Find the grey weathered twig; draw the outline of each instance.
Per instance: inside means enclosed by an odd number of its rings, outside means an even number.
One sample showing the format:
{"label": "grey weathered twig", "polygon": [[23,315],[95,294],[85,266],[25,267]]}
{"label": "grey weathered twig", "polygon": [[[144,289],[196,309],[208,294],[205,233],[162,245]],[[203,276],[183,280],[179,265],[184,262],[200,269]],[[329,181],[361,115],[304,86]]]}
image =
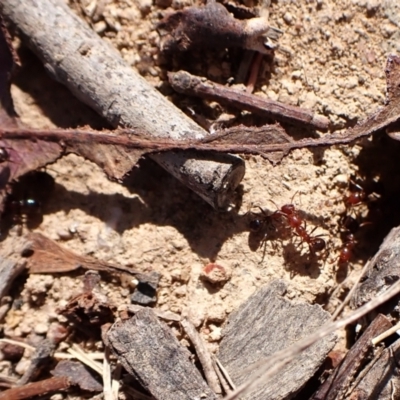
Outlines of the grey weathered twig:
{"label": "grey weathered twig", "polygon": [[[53,77],[68,87],[72,93],[104,117],[114,126],[138,128],[156,137],[169,137],[175,140],[204,137],[208,133],[198,126],[151,86],[126,63],[115,49],[103,40],[72,12],[63,0],[37,0],[33,3],[19,0],[2,0],[0,4],[0,12],[15,24],[21,32],[24,39],[39,57]],[[194,153],[170,153],[159,155],[151,155],[153,159],[216,208],[224,207],[228,203],[230,193],[238,185],[244,174],[244,163],[240,158],[228,155],[208,155],[206,159],[197,159]],[[130,162],[129,152],[124,152],[123,162],[117,163],[110,162],[113,157],[104,157],[105,168],[117,170],[120,178],[132,168],[136,161]],[[96,152],[91,145],[85,149],[88,154],[102,153],[101,147],[96,146]],[[113,155],[120,156],[120,149],[114,149]],[[112,152],[108,147],[107,152]]]}
{"label": "grey weathered twig", "polygon": [[36,382],[30,383],[20,387],[11,388],[0,393],[0,400],[17,400],[28,399],[32,398],[36,396],[43,395],[66,390],[71,386],[70,382],[68,378],[63,376],[61,377],[54,377],[43,380]]}
{"label": "grey weathered twig", "polygon": [[212,390],[217,394],[221,394],[222,393],[218,378],[215,371],[214,371],[212,359],[210,354],[206,347],[204,342],[199,334],[196,330],[192,323],[186,318],[182,318],[180,322],[185,331],[192,343],[195,348],[198,357],[202,365],[204,374],[206,378],[207,382]]}
{"label": "grey weathered twig", "polygon": [[178,92],[217,101],[221,101],[233,106],[282,121],[305,124],[316,129],[327,130],[329,126],[329,119],[323,116],[315,115],[312,111],[298,107],[289,105],[241,91],[212,82],[200,77],[192,75],[184,71],[168,74],[170,85]]}

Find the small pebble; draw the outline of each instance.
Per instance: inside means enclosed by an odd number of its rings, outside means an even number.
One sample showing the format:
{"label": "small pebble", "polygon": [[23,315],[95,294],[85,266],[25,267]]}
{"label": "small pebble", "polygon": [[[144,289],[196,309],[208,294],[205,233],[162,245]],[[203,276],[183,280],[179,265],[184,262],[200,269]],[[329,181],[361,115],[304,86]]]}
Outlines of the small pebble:
{"label": "small pebble", "polygon": [[283,19],[288,25],[292,24],[293,20],[293,15],[288,12],[286,12],[283,17]]}
{"label": "small pebble", "polygon": [[200,277],[205,280],[213,284],[218,284],[227,282],[231,277],[231,273],[229,269],[218,264],[212,263],[210,263],[203,267]]}
{"label": "small pebble", "polygon": [[38,322],[34,327],[34,332],[39,335],[43,335],[47,333],[49,328],[49,325],[46,323],[42,322]]}

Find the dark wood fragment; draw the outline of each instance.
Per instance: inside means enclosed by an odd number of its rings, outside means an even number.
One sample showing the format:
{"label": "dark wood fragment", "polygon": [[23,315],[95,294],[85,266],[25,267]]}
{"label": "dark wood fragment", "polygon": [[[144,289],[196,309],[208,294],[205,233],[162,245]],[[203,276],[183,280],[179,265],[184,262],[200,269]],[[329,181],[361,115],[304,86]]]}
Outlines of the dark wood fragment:
{"label": "dark wood fragment", "polygon": [[41,395],[50,394],[56,392],[63,391],[69,388],[71,385],[67,377],[53,377],[38,382],[30,383],[20,387],[11,388],[0,393],[0,400],[18,400],[29,399]]}
{"label": "dark wood fragment", "polygon": [[210,46],[219,48],[234,47],[239,47],[248,49],[258,51],[264,54],[272,54],[278,40],[282,33],[279,29],[270,27],[266,18],[254,18],[243,20],[235,19],[224,6],[218,3],[214,0],[209,0],[205,6],[200,6],[188,7],[166,16],[160,23],[158,27],[158,31],[162,37],[162,50],[167,52],[184,51],[193,48],[209,48]]}
{"label": "dark wood fragment", "polygon": [[312,400],[333,400],[339,398],[343,398],[344,391],[346,391],[354,378],[359,372],[363,365],[365,365],[368,361],[368,353],[370,353],[372,349],[371,339],[388,329],[392,326],[388,318],[381,314],[379,314],[363,334],[351,348],[343,361],[331,374],[319,389],[317,393],[312,398]]}
{"label": "dark wood fragment", "polygon": [[[286,284],[279,279],[266,287],[260,289],[252,296],[236,311],[232,313],[224,330],[218,356],[236,386],[250,380],[254,373],[250,374],[247,369],[257,362],[293,344],[315,332],[318,328],[330,319],[330,315],[319,306],[302,303],[293,303],[287,300],[283,296],[286,290]],[[241,399],[264,400],[286,399],[294,396],[307,382],[319,367],[336,342],[336,335],[329,335],[306,350],[283,368],[275,378],[262,385]]]}
{"label": "dark wood fragment", "polygon": [[374,363],[362,379],[352,391],[351,394],[346,396],[346,399],[351,400],[395,400],[400,398],[400,373],[399,369],[400,357],[400,340],[398,340],[382,352],[378,359]]}
{"label": "dark wood fragment", "polygon": [[17,277],[24,271],[26,267],[26,263],[13,259],[8,258],[4,258],[0,255],[0,299],[6,296],[12,284]]}
{"label": "dark wood fragment", "polygon": [[71,384],[78,386],[82,389],[86,391],[95,392],[99,392],[103,390],[103,386],[96,378],[92,371],[87,368],[81,363],[76,361],[68,360],[61,360],[52,372],[52,376],[66,377],[70,380]]}
{"label": "dark wood fragment", "polygon": [[171,400],[216,399],[215,395],[207,385],[197,369],[188,358],[187,351],[180,344],[168,326],[164,323],[159,321],[154,312],[146,308],[138,311],[131,319],[116,322],[108,332],[107,336],[112,349],[117,355],[119,360],[128,373],[134,376],[151,395],[160,400]]}
{"label": "dark wood fragment", "polygon": [[246,110],[281,121],[289,122],[293,124],[305,124],[313,128],[323,130],[327,130],[329,126],[329,119],[323,116],[315,115],[312,111],[298,107],[289,105],[241,91],[216,83],[212,82],[200,77],[192,75],[184,71],[173,72],[168,73],[169,81],[173,89],[181,93],[192,95],[211,100],[221,101],[238,108],[242,110]]}
{"label": "dark wood fragment", "polygon": [[30,364],[28,368],[24,374],[18,382],[18,385],[21,386],[38,377],[41,372],[43,368],[45,368],[50,361],[54,353],[56,346],[54,342],[48,339],[45,339],[40,342],[35,351],[31,359]]}
{"label": "dark wood fragment", "polygon": [[376,254],[367,264],[366,271],[352,297],[350,305],[354,308],[358,308],[381,293],[385,291],[400,279],[400,227],[396,227],[391,230],[384,240],[379,250]]}
{"label": "dark wood fragment", "polygon": [[101,293],[98,288],[97,285],[100,280],[100,275],[95,271],[86,271],[84,279],[84,288],[83,292],[75,296],[69,300],[66,306],[57,311],[80,328],[85,327],[94,327],[102,325],[108,322],[114,321],[114,314],[115,308],[109,302],[106,296]]}

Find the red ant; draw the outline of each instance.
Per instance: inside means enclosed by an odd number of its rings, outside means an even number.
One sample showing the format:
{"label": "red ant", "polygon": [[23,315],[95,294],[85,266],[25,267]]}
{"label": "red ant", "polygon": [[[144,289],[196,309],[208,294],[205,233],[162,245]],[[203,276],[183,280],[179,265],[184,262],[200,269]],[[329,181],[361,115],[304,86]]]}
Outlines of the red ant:
{"label": "red ant", "polygon": [[360,226],[359,222],[354,218],[350,216],[345,216],[342,221],[343,225],[346,229],[343,236],[343,246],[338,257],[339,263],[347,263],[351,259],[352,255],[352,251],[356,243],[355,235],[358,230]]}
{"label": "red ant", "polygon": [[350,207],[358,205],[367,200],[368,196],[365,190],[358,184],[352,180],[350,178],[350,184],[351,184],[349,188],[350,192],[349,196],[345,196],[345,201],[346,205]]}
{"label": "red ant", "polygon": [[317,227],[316,227],[312,230],[310,234],[307,231],[306,227],[306,223],[304,221],[304,226],[299,226],[295,228],[295,231],[296,235],[300,237],[303,243],[307,243],[311,254],[314,254],[323,250],[326,248],[326,244],[325,240],[320,237],[321,235],[313,236],[311,235]]}
{"label": "red ant", "polygon": [[[294,231],[296,235],[300,237],[303,243],[307,243],[310,249],[310,253],[314,254],[326,248],[326,244],[325,240],[319,237],[323,235],[311,236],[312,232],[316,229],[316,226],[310,234],[307,231],[305,221],[301,217],[298,211],[295,207],[294,204],[290,203],[282,206],[282,207],[273,213],[270,217],[273,219],[277,219],[284,216],[288,224]],[[278,206],[271,200],[271,201],[278,209]],[[293,202],[293,199],[297,192],[293,196],[291,201]]]}

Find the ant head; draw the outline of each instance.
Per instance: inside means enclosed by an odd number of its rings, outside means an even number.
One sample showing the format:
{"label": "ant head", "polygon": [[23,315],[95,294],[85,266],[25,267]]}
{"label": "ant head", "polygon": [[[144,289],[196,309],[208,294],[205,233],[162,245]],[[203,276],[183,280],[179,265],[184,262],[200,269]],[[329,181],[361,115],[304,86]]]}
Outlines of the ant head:
{"label": "ant head", "polygon": [[259,219],[254,219],[250,221],[249,226],[250,231],[254,232],[258,232],[261,228],[263,224],[263,221]]}
{"label": "ant head", "polygon": [[311,244],[312,250],[315,252],[321,251],[325,249],[326,245],[326,243],[324,239],[320,238],[314,238]]}
{"label": "ant head", "polygon": [[349,232],[353,234],[357,232],[359,229],[360,225],[358,221],[354,218],[348,215],[346,215],[343,219],[343,225]]}
{"label": "ant head", "polygon": [[286,214],[293,214],[295,210],[295,206],[292,204],[286,204],[281,207],[281,211]]}

